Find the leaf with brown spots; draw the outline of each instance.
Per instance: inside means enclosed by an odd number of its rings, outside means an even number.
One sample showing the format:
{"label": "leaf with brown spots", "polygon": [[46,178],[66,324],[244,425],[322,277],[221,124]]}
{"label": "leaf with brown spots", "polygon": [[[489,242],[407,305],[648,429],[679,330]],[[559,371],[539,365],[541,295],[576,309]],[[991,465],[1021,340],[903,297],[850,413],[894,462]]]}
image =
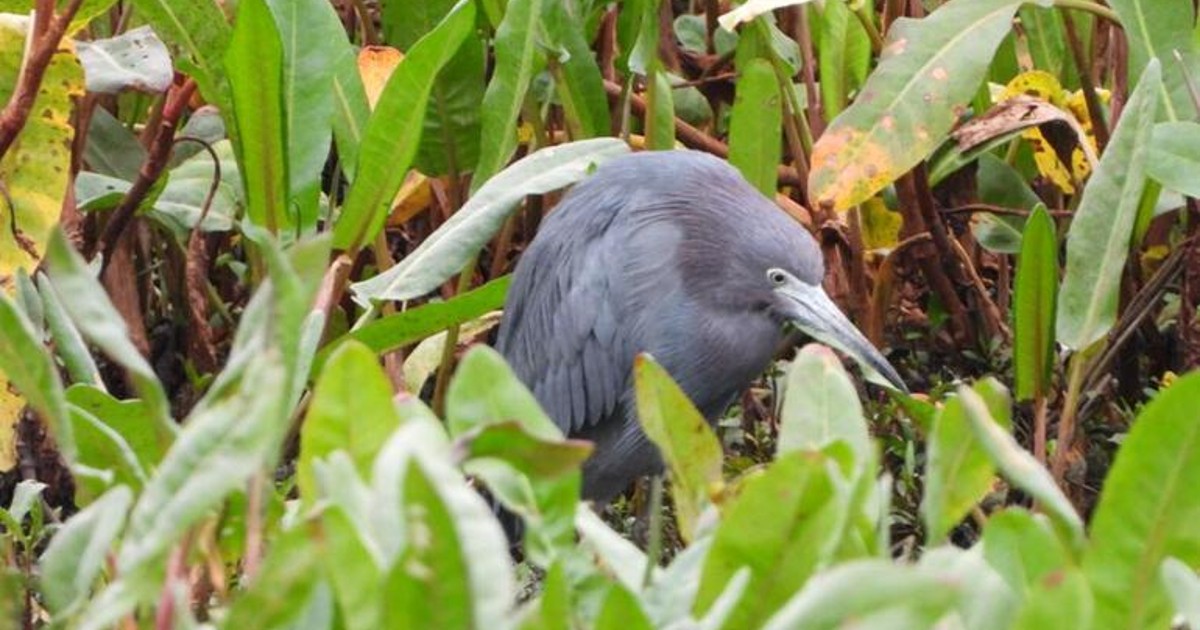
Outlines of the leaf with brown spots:
{"label": "leaf with brown spots", "polygon": [[871,197],[926,157],[944,139],[978,88],[1001,41],[1008,34],[1013,16],[1022,3],[1018,0],[976,0],[947,3],[922,20],[900,20],[891,28],[879,67],[871,74],[856,101],[833,121],[814,147],[809,185],[811,202],[840,212]]}
{"label": "leaf with brown spots", "polygon": [[[69,181],[70,151],[74,130],[71,126],[72,99],[83,94],[83,73],[71,41],[64,40],[51,60],[27,122],[10,149],[0,161],[0,255],[0,290],[10,294],[13,289],[13,280],[19,268],[31,272],[40,262],[50,235],[59,218]],[[16,85],[25,47],[25,29],[14,22],[0,23],[0,102],[8,102]],[[15,466],[15,453],[10,439],[25,402],[12,391],[5,376],[0,372],[0,472]]]}

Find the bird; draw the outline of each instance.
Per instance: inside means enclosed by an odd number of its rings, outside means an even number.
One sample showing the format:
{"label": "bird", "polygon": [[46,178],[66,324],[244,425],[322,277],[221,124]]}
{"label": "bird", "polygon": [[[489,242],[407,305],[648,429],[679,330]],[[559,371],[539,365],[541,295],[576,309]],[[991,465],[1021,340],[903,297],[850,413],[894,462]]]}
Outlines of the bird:
{"label": "bird", "polygon": [[897,389],[907,391],[895,369],[852,324],[823,290],[824,262],[814,236],[751,185],[728,162],[700,151],[675,150],[630,153],[608,160],[568,192],[545,219],[515,265],[497,337],[497,349],[565,436],[593,441],[593,452],[583,465],[581,496],[598,504],[608,503],[640,477],[661,473],[664,461],[637,421],[631,372],[638,353],[649,353],[667,371],[710,424],[716,422],[742,391],[769,366],[784,339],[789,322],[816,340],[838,348]]}

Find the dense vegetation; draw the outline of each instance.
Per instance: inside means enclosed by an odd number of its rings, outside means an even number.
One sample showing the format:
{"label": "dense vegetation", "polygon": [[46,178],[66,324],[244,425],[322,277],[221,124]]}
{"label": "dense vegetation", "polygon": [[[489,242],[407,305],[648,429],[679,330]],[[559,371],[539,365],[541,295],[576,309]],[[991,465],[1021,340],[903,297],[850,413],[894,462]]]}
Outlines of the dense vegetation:
{"label": "dense vegetation", "polygon": [[[1200,628],[1200,372],[1200,223],[1200,32],[1193,0],[814,0],[810,2],[699,0],[0,0],[0,516],[0,627],[457,628],[1167,628],[1173,623]],[[898,366],[915,396],[864,388],[819,344],[792,351],[711,430],[651,356],[633,367],[639,417],[668,460],[667,484],[653,479],[598,514],[579,502],[580,466],[592,446],[564,437],[486,342],[498,319],[513,262],[564,189],[615,154],[683,146],[720,155],[817,236],[826,257],[827,289]],[[524,544],[515,562],[481,486],[524,521]]]}

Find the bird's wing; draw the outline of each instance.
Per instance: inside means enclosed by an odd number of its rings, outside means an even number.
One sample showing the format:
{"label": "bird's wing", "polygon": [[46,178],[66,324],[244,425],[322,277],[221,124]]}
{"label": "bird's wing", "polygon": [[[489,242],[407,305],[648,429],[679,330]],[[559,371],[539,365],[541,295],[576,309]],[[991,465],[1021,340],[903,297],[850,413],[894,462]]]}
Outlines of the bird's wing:
{"label": "bird's wing", "polygon": [[611,225],[617,209],[586,202],[564,203],[543,223],[542,232],[524,254],[510,287],[497,347],[557,425],[568,435],[600,422],[618,410],[627,389],[634,349],[619,323],[619,306],[614,279],[620,270],[620,231]]}

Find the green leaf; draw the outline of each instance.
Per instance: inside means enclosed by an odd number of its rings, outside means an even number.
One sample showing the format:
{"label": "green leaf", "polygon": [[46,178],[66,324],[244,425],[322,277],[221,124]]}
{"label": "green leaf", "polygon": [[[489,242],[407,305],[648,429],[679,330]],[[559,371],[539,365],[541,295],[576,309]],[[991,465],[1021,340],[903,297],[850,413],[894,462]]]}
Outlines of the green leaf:
{"label": "green leaf", "polygon": [[52,239],[47,254],[50,281],[69,315],[84,337],[127,371],[135,387],[147,406],[148,413],[144,419],[153,430],[160,448],[165,449],[171,445],[179,430],[171,416],[168,398],[153,369],[129,339],[128,329],[123,319],[111,303],[105,290],[87,269],[83,261],[59,230]]}
{"label": "green leaf", "polygon": [[98,368],[79,331],[71,321],[56,292],[44,273],[39,273],[37,278],[38,292],[41,299],[46,323],[54,343],[56,352],[63,361],[68,373],[73,381],[103,387],[103,383]]}
{"label": "green leaf", "polygon": [[[1031,210],[1041,201],[1017,170],[992,154],[983,152],[978,158],[977,182],[979,197],[982,202],[1002,207]],[[1000,216],[989,213],[975,213],[971,221],[972,232],[984,247],[994,252],[1015,254],[1020,253],[1023,219],[1009,216]]]}
{"label": "green leaf", "polygon": [[241,628],[280,628],[301,614],[318,583],[320,556],[308,534],[305,524],[299,524],[276,540],[264,560],[261,569],[247,588],[234,602],[220,627],[235,630]]}
{"label": "green leaf", "polygon": [[283,136],[286,140],[287,180],[287,210],[302,228],[311,229],[316,224],[321,186],[322,171],[329,154],[334,106],[333,77],[339,58],[349,44],[346,31],[332,5],[324,0],[267,0],[282,46],[282,82]]}
{"label": "green leaf", "polygon": [[[75,440],[68,414],[62,385],[50,351],[41,343],[38,333],[21,310],[4,291],[0,291],[0,374],[6,374],[31,407],[47,420],[56,444],[69,463],[77,458]],[[0,418],[0,432],[8,434],[15,429],[15,424],[7,425],[8,418]],[[0,452],[0,460],[4,460],[8,454]],[[0,436],[0,442],[9,436]],[[10,466],[0,465],[6,471]],[[13,416],[14,420],[19,417],[19,413]]]}
{"label": "green leaf", "polygon": [[[575,525],[579,533],[579,546],[597,560],[597,564],[607,568],[618,583],[630,590],[637,591],[641,589],[648,560],[644,552],[622,535],[615,531],[593,511],[587,508],[576,510]],[[686,548],[682,553],[693,561],[690,574],[693,592],[698,582],[700,565],[698,561],[704,557],[690,550],[707,549],[707,543],[699,542]],[[668,580],[664,571],[655,567],[651,573],[656,579],[651,583],[662,584],[667,591],[677,586],[683,581]],[[692,599],[684,597],[683,607],[676,616],[685,614]],[[675,561],[668,570],[679,571],[683,563]],[[676,594],[677,590],[669,593]]]}
{"label": "green leaf", "polygon": [[867,199],[913,167],[938,146],[958,119],[958,112],[969,103],[985,75],[995,51],[1006,34],[1021,0],[979,0],[946,3],[922,20],[900,19],[891,26],[880,64],[870,75],[855,102],[834,119],[814,147],[809,182],[810,198],[814,204],[842,211]]}
{"label": "green leaf", "polygon": [[339,165],[348,182],[352,184],[356,176],[360,145],[371,112],[356,61],[355,49],[348,42],[336,56],[332,88],[334,110],[333,115],[332,128],[337,151]]}
{"label": "green leaf", "polygon": [[312,400],[300,432],[300,453],[297,465],[297,481],[301,494],[311,506],[316,498],[316,485],[313,470],[314,461],[340,449],[346,451],[361,474],[368,473],[381,446],[399,425],[400,420],[392,403],[393,389],[390,381],[379,365],[377,355],[368,348],[356,342],[348,342],[340,346],[332,355],[322,371],[313,392]]}
{"label": "green leaf", "polygon": [[1200,483],[1200,419],[1196,402],[1200,397],[1200,373],[1193,372],[1159,393],[1146,405],[1127,435],[1108,474],[1091,523],[1091,545],[1082,562],[1096,599],[1096,628],[1136,628],[1165,627],[1171,617],[1170,606],[1159,573],[1163,560],[1172,556],[1190,566],[1200,566],[1200,531],[1195,526],[1194,516],[1200,508],[1200,496],[1194,491]]}
{"label": "green leaf", "polygon": [[908,629],[918,630],[935,627],[942,616],[951,611],[959,597],[960,587],[933,571],[877,559],[844,563],[815,576],[763,626],[764,630],[820,630],[851,627],[895,630]]}
{"label": "green leaf", "polygon": [[390,77],[365,128],[355,169],[355,179],[350,189],[340,216],[334,226],[334,248],[354,252],[372,240],[383,225],[384,220],[418,150],[426,105],[438,73],[470,34],[474,25],[475,7],[474,2],[460,2],[454,10],[436,27],[415,44]]}
{"label": "green leaf", "polygon": [[516,162],[477,191],[468,202],[422,242],[415,250],[393,267],[371,279],[350,285],[356,300],[365,303],[371,300],[407,300],[427,294],[461,271],[467,262],[501,227],[518,203],[527,195],[543,194],[578,181],[590,173],[594,166],[607,159],[629,151],[624,142],[613,138],[599,138],[568,143],[540,150]]}
{"label": "green leaf", "polygon": [[539,25],[543,0],[509,0],[494,40],[495,71],[485,93],[482,106],[480,157],[472,179],[471,189],[474,194],[508,163],[517,146],[517,125],[520,112],[533,77],[541,70],[545,63],[544,55],[538,44]]}
{"label": "green leaf", "polygon": [[162,38],[181,49],[182,55],[176,58],[178,69],[193,77],[206,101],[217,104],[221,111],[231,112],[227,81],[222,69],[222,62],[231,37],[231,29],[219,4],[213,0],[190,0],[186,2],[175,0],[134,0],[133,5],[138,16],[148,22]]}
{"label": "green leaf", "polygon": [[512,275],[505,275],[464,293],[459,294],[448,300],[432,302],[381,318],[352,331],[328,344],[320,353],[314,363],[314,369],[320,370],[332,350],[351,340],[364,344],[374,352],[380,354],[414,343],[456,325],[467,323],[503,306]]}
{"label": "green leaf", "polygon": [[1013,357],[1017,399],[1022,400],[1045,397],[1050,390],[1054,357],[1054,339],[1055,303],[1058,285],[1058,245],[1054,222],[1043,205],[1038,205],[1026,223],[1016,273],[1014,299],[1014,338]]}
{"label": "green leaf", "polygon": [[1177,611],[1184,619],[1190,628],[1200,627],[1200,578],[1194,570],[1186,564],[1173,557],[1169,557],[1164,560],[1160,570],[1160,574]]}
{"label": "green leaf", "polygon": [[523,474],[535,478],[550,478],[577,471],[592,452],[592,443],[581,440],[548,440],[531,434],[517,421],[484,425],[460,436],[456,446],[469,458],[495,457],[504,461]]}
{"label": "green leaf", "polygon": [[556,93],[563,107],[567,125],[573,140],[609,135],[611,125],[608,101],[604,88],[602,74],[588,43],[588,36],[585,32],[586,24],[579,0],[566,0],[548,3],[543,18],[543,25],[549,46],[557,49],[557,54],[548,54],[548,66],[554,76]]}
{"label": "green leaf", "polygon": [[1167,188],[1191,197],[1200,197],[1200,181],[1194,176],[1200,167],[1200,124],[1190,121],[1183,122],[1165,122],[1154,125],[1145,163],[1146,173]]}
{"label": "green leaf", "polygon": [[191,414],[183,430],[141,495],[131,514],[128,531],[116,563],[126,580],[145,571],[161,570],[161,563],[166,553],[181,535],[223,501],[231,493],[243,488],[249,478],[273,461],[288,427],[288,414],[281,413],[285,392],[285,375],[282,357],[278,350],[264,348],[245,367],[240,377],[215,386]]}
{"label": "green leaf", "polygon": [[800,350],[788,371],[782,409],[780,413],[777,454],[795,450],[818,450],[838,440],[846,442],[851,448],[860,464],[867,460],[871,446],[870,437],[857,391],[837,356],[827,348],[818,344],[809,344]]}
{"label": "green leaf", "polygon": [[[479,158],[481,105],[485,86],[485,45],[479,37],[469,36],[440,72],[434,84],[424,118],[424,126],[414,166],[427,176],[460,175],[474,167]],[[433,29],[456,4],[456,0],[388,0],[382,3],[382,21],[386,42],[406,52],[421,37]]]}
{"label": "green leaf", "polygon": [[647,77],[646,108],[645,140],[647,148],[653,150],[670,150],[675,148],[675,107],[669,75],[665,70],[655,67]]}
{"label": "green leaf", "polygon": [[831,560],[843,536],[846,516],[851,508],[836,486],[845,482],[841,477],[838,462],[824,452],[794,451],[780,456],[763,472],[745,479],[734,502],[724,507],[723,517],[705,561],[694,609],[699,615],[709,611],[735,574],[745,566],[750,570],[750,581],[726,623],[725,628],[757,628],[788,601],[817,570]]}
{"label": "green leaf", "polygon": [[971,390],[961,385],[958,392],[975,440],[1007,480],[1034,498],[1041,508],[1065,534],[1068,542],[1077,547],[1084,541],[1084,524],[1070,501],[1063,493],[1048,470],[1019,445],[1011,433],[1011,403],[1003,386],[989,377],[979,382]]}
{"label": "green leaf", "polygon": [[982,537],[983,554],[987,561],[1016,593],[1027,599],[1042,586],[1043,581],[1052,579],[1071,564],[1071,557],[1046,518],[1018,508],[1008,508],[989,517],[985,526]]}
{"label": "green leaf", "polygon": [[653,626],[643,610],[637,598],[628,590],[619,584],[612,584],[597,617],[595,625],[596,630],[652,630]]}
{"label": "green leaf", "polygon": [[1146,70],[1130,98],[1094,173],[1090,177],[1067,235],[1067,261],[1057,308],[1057,340],[1073,351],[1081,351],[1103,338],[1116,320],[1120,281],[1130,246],[1130,241],[1145,182],[1145,166],[1157,106],[1160,75],[1158,62],[1154,61]]}
{"label": "green leaf", "polygon": [[[1163,2],[1159,0],[1111,0],[1109,4],[1119,17],[1129,44],[1128,73],[1131,80],[1136,80],[1139,74],[1145,79],[1143,71],[1154,58],[1165,64],[1162,83],[1157,83],[1152,87],[1161,94],[1155,99],[1171,121],[1192,119],[1196,113],[1186,82],[1188,71],[1194,79],[1196,67],[1195,61],[1196,44],[1191,30],[1196,20],[1195,8],[1184,2]],[[1175,61],[1175,54],[1182,54],[1185,60],[1182,64]]]}
{"label": "green leaf", "polygon": [[87,131],[87,140],[84,151],[84,158],[91,171],[129,181],[136,179],[139,170],[146,157],[146,150],[128,128],[104,108],[96,108],[89,123]]}
{"label": "green leaf", "polygon": [[[767,59],[755,58],[740,70],[729,128],[729,160],[755,188],[769,198],[773,198],[776,192],[777,177],[781,146],[778,140],[783,114],[779,85],[772,64]],[[750,41],[750,37],[743,37],[742,42]]]}
{"label": "green leaf", "polygon": [[634,362],[633,376],[638,418],[646,435],[657,447],[665,463],[672,482],[671,489],[679,531],[685,542],[694,539],[699,518],[711,501],[711,496],[723,483],[722,469],[723,453],[720,443],[707,421],[662,366],[647,354],[639,354]]}
{"label": "green leaf", "polygon": [[[368,549],[351,518],[339,506],[325,509],[321,517],[324,535],[319,538],[322,564],[325,573],[331,582],[346,626],[349,630],[372,630],[380,627],[383,608],[383,602],[379,590],[383,577],[383,571],[379,564],[382,559],[377,557]],[[340,494],[345,491],[338,487],[333,494]]]}
{"label": "green leaf", "polygon": [[48,609],[57,615],[61,615],[79,601],[87,596],[96,578],[105,567],[105,561],[124,524],[127,512],[133,501],[133,493],[126,486],[117,486],[73,516],[57,531],[40,560],[42,589]]}
{"label": "green leaf", "polygon": [[961,397],[948,399],[935,418],[928,443],[925,467],[925,488],[920,507],[928,541],[942,541],[947,534],[990,490],[994,475],[994,468],[982,446],[978,444],[971,429]]}
{"label": "green leaf", "polygon": [[835,117],[845,109],[850,94],[862,86],[867,77],[871,59],[870,39],[862,25],[845,2],[827,2],[819,11],[819,39],[817,55],[821,80],[819,86],[825,115],[830,118]]}
{"label": "green leaf", "polygon": [[275,234],[299,223],[288,204],[289,154],[284,97],[284,51],[280,35],[265,0],[246,0],[239,3],[238,16],[231,43],[225,57],[225,67],[229,79],[233,106],[233,125],[240,140],[236,145],[246,193],[246,215],[249,220]]}
{"label": "green leaf", "polygon": [[471,348],[462,359],[448,388],[446,407],[446,419],[451,435],[457,437],[477,428],[515,420],[532,436],[547,440],[561,440],[563,433],[544,412],[528,389],[520,382],[498,352],[488,346],[478,345]]}
{"label": "green leaf", "polygon": [[1044,578],[1021,609],[1017,619],[1012,627],[1016,630],[1041,630],[1047,628],[1095,628],[1097,619],[1094,614],[1093,597],[1083,573],[1077,568],[1072,567],[1051,574]]}
{"label": "green leaf", "polygon": [[76,49],[85,74],[88,92],[113,94],[129,88],[155,94],[164,92],[172,85],[173,69],[167,48],[150,27],[142,26],[109,38],[76,42]]}

